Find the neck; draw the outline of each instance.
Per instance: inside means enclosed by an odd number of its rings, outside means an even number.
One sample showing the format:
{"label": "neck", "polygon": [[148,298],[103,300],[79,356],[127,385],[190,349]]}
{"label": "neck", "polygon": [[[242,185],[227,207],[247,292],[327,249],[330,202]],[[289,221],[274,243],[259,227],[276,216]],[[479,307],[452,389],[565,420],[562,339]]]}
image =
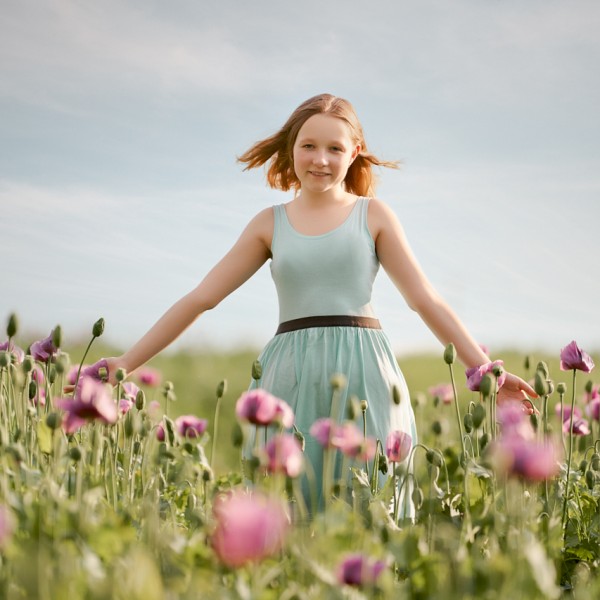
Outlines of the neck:
{"label": "neck", "polygon": [[328,190],[321,193],[317,193],[306,190],[301,190],[296,194],[295,199],[301,203],[310,206],[318,206],[338,204],[347,204],[353,202],[356,196],[340,188],[338,189]]}

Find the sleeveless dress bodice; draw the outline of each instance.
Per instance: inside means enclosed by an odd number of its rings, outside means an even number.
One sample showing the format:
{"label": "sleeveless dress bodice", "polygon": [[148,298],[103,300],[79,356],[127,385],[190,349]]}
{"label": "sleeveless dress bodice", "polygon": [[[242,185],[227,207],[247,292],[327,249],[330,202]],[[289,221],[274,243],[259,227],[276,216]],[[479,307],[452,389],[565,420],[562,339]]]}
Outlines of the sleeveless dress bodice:
{"label": "sleeveless dress bodice", "polygon": [[358,198],[349,215],[341,225],[322,235],[305,235],[296,231],[289,222],[284,204],[274,207],[274,229],[272,247],[271,273],[276,286],[279,302],[279,321],[283,322],[303,317],[329,315],[374,316],[371,301],[373,283],[379,267],[374,244],[367,225],[368,198]]}

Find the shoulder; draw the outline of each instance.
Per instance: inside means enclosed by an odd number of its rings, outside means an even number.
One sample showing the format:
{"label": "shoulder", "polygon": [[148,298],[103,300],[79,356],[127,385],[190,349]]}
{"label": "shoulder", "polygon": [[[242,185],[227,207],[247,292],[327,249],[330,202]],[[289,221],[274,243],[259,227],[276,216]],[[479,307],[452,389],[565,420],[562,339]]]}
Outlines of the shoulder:
{"label": "shoulder", "polygon": [[260,240],[268,248],[270,248],[273,236],[274,220],[274,207],[269,207],[262,210],[251,219],[245,229],[243,235],[253,237]]}
{"label": "shoulder", "polygon": [[384,202],[377,198],[369,198],[368,215],[369,228],[375,240],[382,232],[392,230],[401,231],[401,226],[398,218],[395,212]]}

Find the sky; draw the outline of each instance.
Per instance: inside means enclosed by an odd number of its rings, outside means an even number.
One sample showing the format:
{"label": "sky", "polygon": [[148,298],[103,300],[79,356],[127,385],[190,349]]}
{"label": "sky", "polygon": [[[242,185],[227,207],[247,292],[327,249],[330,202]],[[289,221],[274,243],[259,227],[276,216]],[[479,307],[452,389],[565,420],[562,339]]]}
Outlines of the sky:
{"label": "sky", "polygon": [[[173,302],[193,288],[235,241],[252,216],[267,206],[288,201],[291,195],[267,189],[262,169],[244,173],[235,159],[252,144],[278,129],[297,105],[316,93],[329,92],[351,100],[362,123],[370,150],[385,160],[402,160],[400,171],[382,170],[377,195],[393,208],[426,275],[479,342],[490,347],[557,352],[574,338],[587,351],[600,350],[600,69],[600,4],[595,0],[359,0],[314,1],[144,0],[3,0],[0,6],[0,270],[0,320],[16,311],[24,335],[45,335],[59,322],[67,339],[87,338],[97,317],[106,318],[106,339],[124,348],[136,341]],[[259,348],[272,336],[279,318],[275,291],[267,264],[254,277],[185,332],[172,348]],[[374,307],[398,354],[441,350],[438,342],[381,271],[374,288]]]}

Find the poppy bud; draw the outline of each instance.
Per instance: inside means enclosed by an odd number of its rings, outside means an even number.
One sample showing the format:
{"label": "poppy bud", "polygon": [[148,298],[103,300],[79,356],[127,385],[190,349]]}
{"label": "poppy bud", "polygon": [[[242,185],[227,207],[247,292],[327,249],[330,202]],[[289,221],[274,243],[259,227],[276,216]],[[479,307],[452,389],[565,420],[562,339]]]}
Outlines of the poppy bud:
{"label": "poppy bud", "polygon": [[541,361],[537,363],[536,371],[541,371],[543,375],[543,378],[546,379],[549,377],[549,372],[547,364],[543,361]]}
{"label": "poppy bud", "polygon": [[243,431],[239,423],[236,421],[232,428],[231,435],[231,439],[232,443],[235,448],[240,448],[242,445],[244,440]]}
{"label": "poppy bud", "polygon": [[446,364],[450,365],[454,363],[456,359],[456,351],[455,347],[453,343],[449,343],[446,347],[443,356],[444,360]]}
{"label": "poppy bud", "polygon": [[60,415],[56,411],[48,414],[45,421],[47,426],[52,430],[56,430],[61,425],[62,419]]}
{"label": "poppy bud", "polygon": [[586,383],[584,388],[585,390],[588,394],[592,393],[593,388],[593,384],[592,380],[588,380]]}
{"label": "poppy bud", "polygon": [[37,383],[33,380],[29,382],[28,394],[29,400],[33,400],[34,399],[37,393]]}
{"label": "poppy bud", "polygon": [[117,369],[116,373],[115,374],[115,378],[117,382],[121,382],[125,380],[127,373],[125,369],[121,367],[122,368]]}
{"label": "poppy bud", "polygon": [[80,448],[76,446],[69,449],[69,456],[74,462],[78,462],[80,461],[82,457],[82,453]]}
{"label": "poppy bud", "polygon": [[432,432],[437,436],[441,435],[442,431],[442,426],[440,422],[441,421],[436,420],[432,422],[431,428]]}
{"label": "poppy bud", "polygon": [[137,410],[143,410],[145,406],[145,393],[140,388],[137,393],[136,395],[135,404]]}
{"label": "poppy bud", "polygon": [[349,398],[346,408],[346,412],[348,420],[353,421],[359,416],[361,409],[359,399],[354,395]]}
{"label": "poppy bud", "polygon": [[345,387],[347,383],[346,377],[342,374],[335,374],[330,378],[330,383],[333,389],[337,390],[341,389]]}
{"label": "poppy bud", "polygon": [[440,467],[443,465],[443,461],[441,457],[438,453],[431,449],[426,451],[426,458],[428,462],[432,465],[436,467]]}
{"label": "poppy bud", "polygon": [[62,340],[62,330],[60,325],[57,325],[54,329],[52,333],[52,342],[53,344],[56,348],[60,348]]}
{"label": "poppy bud", "polygon": [[542,371],[537,370],[535,374],[534,385],[534,389],[536,393],[540,396],[544,396],[549,395],[549,388],[547,380]]}
{"label": "poppy bud", "polygon": [[473,410],[472,414],[473,422],[473,426],[477,429],[480,427],[485,419],[486,414],[486,410],[484,404],[476,404]]}
{"label": "poppy bud", "polygon": [[26,374],[32,371],[34,364],[33,358],[29,355],[24,358],[22,365],[23,370]]}
{"label": "poppy bud", "polygon": [[94,324],[92,328],[92,334],[95,339],[95,337],[99,337],[103,334],[105,327],[105,322],[104,318],[99,318]]}
{"label": "poppy bud", "polygon": [[526,355],[524,361],[524,368],[525,370],[529,370],[530,366],[530,359],[529,355]]}
{"label": "poppy bud", "polygon": [[588,489],[592,490],[594,488],[596,477],[594,472],[590,470],[586,472],[585,478]]}
{"label": "poppy bud", "polygon": [[368,403],[366,400],[362,400],[360,404],[361,410],[364,414],[367,411],[368,407]]}
{"label": "poppy bud", "polygon": [[18,330],[18,320],[16,314],[12,313],[9,317],[6,332],[8,337],[11,338],[15,336]]}
{"label": "poppy bud", "polygon": [[381,453],[378,456],[378,469],[383,475],[387,474],[388,470],[388,463],[385,455]]}
{"label": "poppy bud", "polygon": [[9,352],[5,351],[0,351],[0,368],[5,368],[9,366],[11,362],[11,356]]}
{"label": "poppy bud", "polygon": [[489,397],[495,390],[495,381],[493,376],[487,373],[482,377],[480,384],[479,389],[481,393],[484,397]]}
{"label": "poppy bud", "polygon": [[487,445],[488,445],[490,440],[490,436],[489,433],[485,432],[486,433],[483,433],[479,440],[479,442],[480,450],[483,451]]}
{"label": "poppy bud", "polygon": [[584,459],[584,460],[581,461],[579,465],[579,469],[581,472],[585,472],[587,468],[588,464],[588,461]]}
{"label": "poppy bud", "polygon": [[227,380],[222,380],[218,385],[216,391],[216,397],[218,398],[222,398],[226,392],[227,390]]}
{"label": "poppy bud", "polygon": [[260,380],[262,376],[262,366],[259,360],[255,360],[252,365],[252,369],[251,371],[252,375],[252,379],[256,381]]}
{"label": "poppy bud", "polygon": [[561,383],[558,383],[556,388],[557,392],[561,395],[564,395],[566,392],[566,384],[563,382],[559,382]]}
{"label": "poppy bud", "polygon": [[464,416],[463,420],[466,433],[471,433],[474,427],[473,417],[471,413],[466,413]]}

